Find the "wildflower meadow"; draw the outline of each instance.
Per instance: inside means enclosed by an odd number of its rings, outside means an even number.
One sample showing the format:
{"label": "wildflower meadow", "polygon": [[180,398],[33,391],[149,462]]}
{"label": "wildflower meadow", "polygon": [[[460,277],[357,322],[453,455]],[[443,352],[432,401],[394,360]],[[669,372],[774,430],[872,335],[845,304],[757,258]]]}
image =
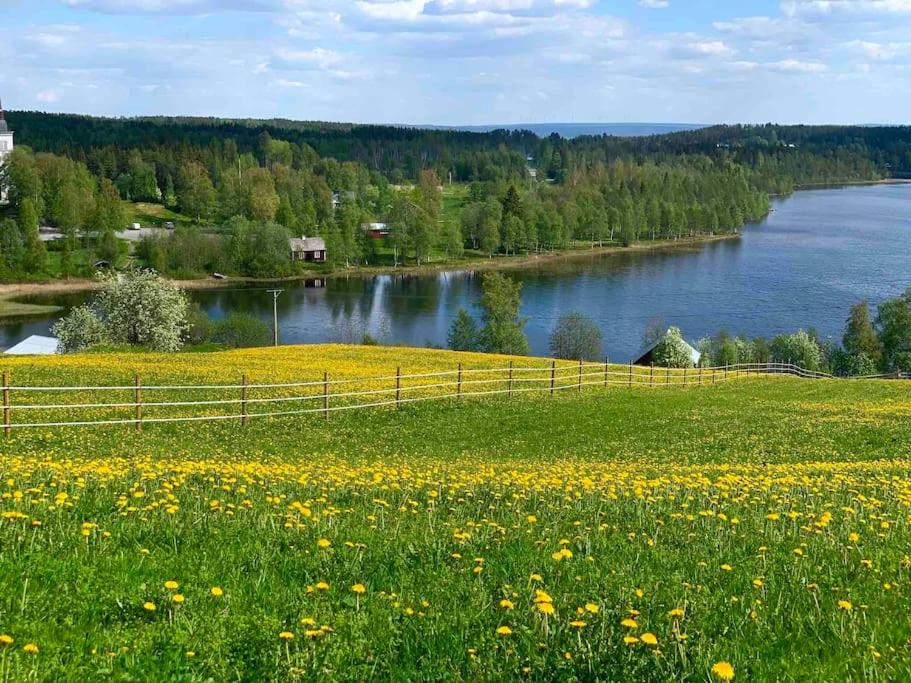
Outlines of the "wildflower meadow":
{"label": "wildflower meadow", "polygon": [[[763,376],[696,388],[590,388],[577,392],[434,402],[334,414],[178,424],[18,429],[0,445],[0,680],[457,680],[704,681],[909,680],[911,672],[911,387],[900,382],[811,380]],[[181,383],[232,381],[243,371],[259,381],[311,380],[327,368],[339,377],[371,376],[401,365],[413,372],[449,369],[456,363],[495,365],[503,359],[428,351],[333,346],[183,355],[105,354],[7,361],[14,383],[44,386],[86,383],[119,384],[140,372],[147,381]]]}

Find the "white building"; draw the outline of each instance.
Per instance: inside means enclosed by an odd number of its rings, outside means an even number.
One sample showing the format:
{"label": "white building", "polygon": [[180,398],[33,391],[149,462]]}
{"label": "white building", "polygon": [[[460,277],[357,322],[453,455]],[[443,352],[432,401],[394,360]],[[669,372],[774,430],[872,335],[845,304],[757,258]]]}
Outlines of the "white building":
{"label": "white building", "polygon": [[[0,101],[0,166],[2,166],[8,156],[14,148],[13,133],[9,128],[7,123],[2,105],[2,101]],[[7,192],[5,187],[0,186],[0,203],[5,203],[7,200]]]}

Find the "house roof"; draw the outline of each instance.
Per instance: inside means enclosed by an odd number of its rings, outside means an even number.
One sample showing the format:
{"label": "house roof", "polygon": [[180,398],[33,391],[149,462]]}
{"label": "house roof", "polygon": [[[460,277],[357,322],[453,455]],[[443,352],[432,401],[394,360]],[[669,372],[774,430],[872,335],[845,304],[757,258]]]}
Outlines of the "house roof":
{"label": "house roof", "polygon": [[7,133],[11,132],[5,119],[5,113],[2,105],[2,101],[0,101],[0,133]]}
{"label": "house roof", "polygon": [[292,238],[289,240],[290,248],[294,252],[325,251],[326,247],[324,239],[319,237],[303,237],[301,238]]}
{"label": "house roof", "polygon": [[[661,343],[667,336],[670,332],[670,328],[665,334],[660,337],[647,347],[641,350],[634,358],[633,363],[637,364],[641,361]],[[686,347],[694,365],[698,365],[702,354],[687,342],[684,339],[683,342]]]}
{"label": "house roof", "polygon": [[9,355],[53,355],[57,353],[58,343],[57,338],[37,335],[32,335],[10,348],[5,353]]}

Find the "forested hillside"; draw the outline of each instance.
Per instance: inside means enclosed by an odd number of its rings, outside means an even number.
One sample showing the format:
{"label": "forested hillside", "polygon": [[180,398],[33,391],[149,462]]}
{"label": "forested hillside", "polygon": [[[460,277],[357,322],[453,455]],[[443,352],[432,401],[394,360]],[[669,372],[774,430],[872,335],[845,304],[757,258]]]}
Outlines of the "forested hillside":
{"label": "forested hillside", "polygon": [[[131,252],[138,262],[171,275],[189,277],[215,272],[258,277],[288,276],[304,268],[288,258],[288,237],[321,235],[327,243],[328,268],[417,264],[530,253],[591,245],[617,244],[734,232],[768,212],[768,194],[790,192],[798,185],[876,179],[911,169],[911,129],[765,126],[718,127],[644,138],[582,137],[571,140],[515,131],[485,133],[309,122],[202,119],[109,119],[15,111],[7,116],[18,146],[0,175],[13,201],[0,230],[0,274],[7,281],[87,274],[96,260],[124,264],[127,247],[115,237],[141,211],[175,216],[176,231],[143,238]],[[64,238],[45,247],[36,236],[39,224],[58,228]],[[361,227],[370,222],[386,223],[382,234],[370,234]]]}

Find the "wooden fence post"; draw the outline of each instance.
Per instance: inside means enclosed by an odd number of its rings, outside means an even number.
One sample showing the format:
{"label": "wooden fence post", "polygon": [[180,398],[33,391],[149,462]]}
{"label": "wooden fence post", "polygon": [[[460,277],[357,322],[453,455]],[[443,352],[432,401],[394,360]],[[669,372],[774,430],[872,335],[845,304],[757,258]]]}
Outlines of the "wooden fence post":
{"label": "wooden fence post", "polygon": [[604,386],[607,387],[609,383],[609,359],[605,356],[604,365]]}
{"label": "wooden fence post", "polygon": [[401,368],[398,366],[396,376],[396,395],[395,393],[396,408],[399,409],[401,400]]}
{"label": "wooden fence post", "polygon": [[702,382],[703,370],[702,366],[699,366],[698,371],[698,382],[699,386],[702,386]]}
{"label": "wooden fence post", "polygon": [[583,361],[580,357],[578,369],[578,391],[582,392],[583,382]]}
{"label": "wooden fence post", "polygon": [[247,394],[248,379],[246,374],[242,374],[241,401],[241,422],[242,426],[246,426],[248,419]]}
{"label": "wooden fence post", "polygon": [[138,432],[142,430],[142,406],[141,383],[140,375],[136,374],[134,380],[135,378],[134,400],[135,398],[135,430]]}
{"label": "wooden fence post", "polygon": [[651,363],[650,368],[649,380],[649,384],[650,388],[654,388],[654,363]]}
{"label": "wooden fence post", "polygon": [[714,386],[716,383],[716,368],[713,367],[712,370],[712,385]]}
{"label": "wooden fence post", "polygon": [[513,394],[513,373],[514,361],[511,360],[509,364],[508,394],[509,398],[512,398]]}
{"label": "wooden fence post", "polygon": [[328,371],[324,371],[323,390],[323,403],[324,415],[327,420],[329,417],[329,375]]}
{"label": "wooden fence post", "polygon": [[550,395],[554,397],[555,389],[555,383],[556,361],[552,360],[551,364],[550,381]]}
{"label": "wooden fence post", "polygon": [[630,389],[632,389],[633,379],[633,364],[632,359],[629,363],[629,370],[628,385]]}
{"label": "wooden fence post", "polygon": [[9,383],[9,372],[5,370],[2,374],[3,388],[3,404],[4,426],[5,435],[8,439],[11,435],[11,403]]}
{"label": "wooden fence post", "polygon": [[670,365],[668,364],[666,368],[666,382],[665,380],[666,387],[670,387]]}
{"label": "wooden fence post", "polygon": [[684,366],[683,379],[683,383],[684,389],[687,385],[687,382],[688,368]]}
{"label": "wooden fence post", "polygon": [[460,399],[462,392],[462,379],[463,367],[461,361],[458,365],[457,378],[457,398]]}

